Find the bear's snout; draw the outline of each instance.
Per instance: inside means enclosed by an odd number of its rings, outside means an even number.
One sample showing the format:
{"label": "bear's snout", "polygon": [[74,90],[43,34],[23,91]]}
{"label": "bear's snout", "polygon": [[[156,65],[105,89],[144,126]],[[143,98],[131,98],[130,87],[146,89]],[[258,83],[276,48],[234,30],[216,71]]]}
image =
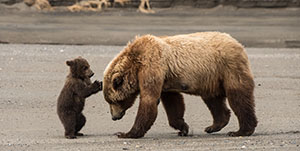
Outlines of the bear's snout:
{"label": "bear's snout", "polygon": [[114,121],[122,119],[122,118],[125,114],[125,111],[122,111],[120,114],[116,115],[112,115],[112,120]]}
{"label": "bear's snout", "polygon": [[95,75],[94,74],[92,71],[91,74],[90,73],[89,78],[90,78]]}

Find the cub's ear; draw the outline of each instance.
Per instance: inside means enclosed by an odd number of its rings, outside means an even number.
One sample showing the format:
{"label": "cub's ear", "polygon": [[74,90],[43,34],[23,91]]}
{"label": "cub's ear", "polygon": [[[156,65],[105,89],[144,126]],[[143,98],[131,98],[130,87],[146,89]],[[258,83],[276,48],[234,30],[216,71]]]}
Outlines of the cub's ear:
{"label": "cub's ear", "polygon": [[117,90],[121,85],[122,87],[123,82],[123,78],[120,76],[113,79],[113,89]]}
{"label": "cub's ear", "polygon": [[73,61],[66,61],[66,63],[68,66],[72,66],[73,65]]}

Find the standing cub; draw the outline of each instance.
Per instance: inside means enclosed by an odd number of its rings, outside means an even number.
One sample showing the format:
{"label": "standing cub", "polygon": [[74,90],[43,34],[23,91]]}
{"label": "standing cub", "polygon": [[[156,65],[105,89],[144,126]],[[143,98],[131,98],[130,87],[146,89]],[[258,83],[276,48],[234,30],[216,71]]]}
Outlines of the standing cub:
{"label": "standing cub", "polygon": [[58,98],[57,105],[57,113],[64,127],[65,131],[65,137],[69,139],[73,139],[77,136],[82,136],[83,134],[79,132],[86,122],[86,119],[82,112],[85,103],[85,99],[91,95],[96,93],[102,89],[102,83],[96,80],[93,84],[90,79],[94,74],[90,67],[88,63],[84,58],[79,57],[73,60],[67,61],[66,60],[66,64],[70,67],[70,73],[67,77],[65,84]]}

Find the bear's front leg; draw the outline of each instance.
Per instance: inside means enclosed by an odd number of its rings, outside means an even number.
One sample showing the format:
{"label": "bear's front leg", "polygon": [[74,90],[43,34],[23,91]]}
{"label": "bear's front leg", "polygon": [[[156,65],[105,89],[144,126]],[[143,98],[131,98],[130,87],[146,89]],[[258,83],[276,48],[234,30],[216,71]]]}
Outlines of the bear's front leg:
{"label": "bear's front leg", "polygon": [[76,94],[80,97],[82,98],[86,98],[102,90],[102,83],[96,80],[90,85],[86,86],[83,84],[78,85],[76,89],[75,90]]}
{"label": "bear's front leg", "polygon": [[91,86],[90,85],[90,89],[89,87],[91,93],[94,94],[102,90],[102,82],[100,82],[97,80],[95,80]]}
{"label": "bear's front leg", "polygon": [[159,67],[154,68],[156,67],[153,65],[149,69],[146,65],[143,69],[142,68],[138,74],[139,81],[140,95],[140,101],[138,110],[134,125],[128,133],[119,133],[117,134],[119,138],[142,138],[151,127],[156,119],[157,115],[157,109],[158,101],[157,101],[160,97],[162,89],[163,81],[165,80],[161,77],[163,77],[159,71],[154,72],[153,69],[159,69]]}
{"label": "bear's front leg", "polygon": [[151,127],[156,119],[157,115],[157,100],[158,100],[155,96],[155,98],[149,96],[145,96],[143,97],[141,93],[141,97],[137,115],[135,121],[134,125],[128,133],[122,133],[120,132],[116,134],[119,138],[139,138],[143,137],[146,133]]}

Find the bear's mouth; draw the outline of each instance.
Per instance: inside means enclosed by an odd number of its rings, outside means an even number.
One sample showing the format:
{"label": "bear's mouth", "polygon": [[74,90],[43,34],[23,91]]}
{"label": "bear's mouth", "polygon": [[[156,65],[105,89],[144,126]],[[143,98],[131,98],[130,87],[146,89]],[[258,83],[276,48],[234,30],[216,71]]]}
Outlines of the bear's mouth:
{"label": "bear's mouth", "polygon": [[125,114],[125,111],[122,111],[120,114],[112,116],[112,120],[114,121],[122,119],[122,118]]}
{"label": "bear's mouth", "polygon": [[93,73],[89,75],[89,79],[90,78],[94,76],[94,73]]}

